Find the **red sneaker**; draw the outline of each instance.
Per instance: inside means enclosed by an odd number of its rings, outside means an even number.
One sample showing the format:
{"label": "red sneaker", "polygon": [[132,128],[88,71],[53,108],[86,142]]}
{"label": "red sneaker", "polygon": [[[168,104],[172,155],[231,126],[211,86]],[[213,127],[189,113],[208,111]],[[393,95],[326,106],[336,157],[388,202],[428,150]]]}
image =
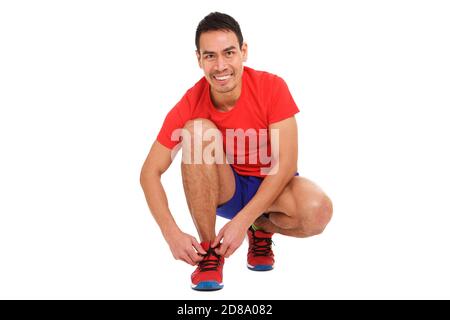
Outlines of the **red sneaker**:
{"label": "red sneaker", "polygon": [[203,256],[203,260],[199,262],[197,269],[194,272],[191,277],[191,285],[192,289],[202,291],[208,291],[219,290],[223,288],[223,270],[224,258],[216,254],[214,249],[210,247],[210,242],[201,242],[201,245],[207,253],[207,254]]}
{"label": "red sneaker", "polygon": [[250,270],[255,271],[267,271],[272,270],[275,261],[273,252],[271,247],[272,245],[272,239],[273,233],[268,233],[261,230],[255,230],[251,226],[247,232],[249,242],[249,246],[247,258],[247,266]]}

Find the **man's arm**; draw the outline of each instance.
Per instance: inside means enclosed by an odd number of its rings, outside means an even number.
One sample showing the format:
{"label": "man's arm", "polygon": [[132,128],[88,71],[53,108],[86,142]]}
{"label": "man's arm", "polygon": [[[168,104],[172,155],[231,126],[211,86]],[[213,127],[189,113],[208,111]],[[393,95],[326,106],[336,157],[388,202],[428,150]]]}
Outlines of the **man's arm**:
{"label": "man's arm", "polygon": [[253,198],[233,219],[222,228],[213,243],[214,248],[223,237],[223,243],[217,253],[221,254],[228,257],[240,246],[245,236],[246,231],[259,216],[269,208],[292,178],[297,170],[298,144],[298,139],[297,126],[295,116],[275,123],[269,126],[270,131],[274,130],[278,130],[279,136],[278,154],[273,152],[276,148],[277,139],[271,139],[272,151],[272,169],[270,173],[276,173],[271,175],[267,175]]}
{"label": "man's arm", "polygon": [[[250,202],[244,207],[236,217],[244,224],[246,228],[250,227],[255,220],[264,212],[269,208],[281,193],[297,171],[298,147],[298,139],[297,126],[295,116],[273,124],[269,128],[271,132],[274,129],[279,131],[279,154],[272,154],[272,162],[278,164],[271,171],[275,170],[273,175],[268,175],[263,181],[257,192]],[[276,141],[271,142],[273,152],[274,148],[273,145]]]}
{"label": "man's arm", "polygon": [[182,232],[177,225],[169,209],[167,197],[161,182],[161,175],[168,169],[172,162],[171,155],[171,150],[162,145],[156,140],[152,146],[147,158],[144,163],[140,177],[140,182],[145,194],[148,205],[152,214],[160,228],[162,233],[170,248],[175,259],[184,261],[194,266],[201,258],[194,249],[203,254],[207,254],[194,237]]}

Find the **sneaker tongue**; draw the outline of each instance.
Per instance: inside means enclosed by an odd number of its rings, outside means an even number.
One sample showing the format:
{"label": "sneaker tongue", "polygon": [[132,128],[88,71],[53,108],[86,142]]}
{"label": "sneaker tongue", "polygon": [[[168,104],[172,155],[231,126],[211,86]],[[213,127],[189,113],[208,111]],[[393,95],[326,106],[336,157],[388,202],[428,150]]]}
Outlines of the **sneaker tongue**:
{"label": "sneaker tongue", "polygon": [[211,242],[207,241],[203,241],[205,242],[201,242],[200,244],[205,251],[208,251],[210,248]]}
{"label": "sneaker tongue", "polygon": [[273,234],[274,233],[268,233],[260,230],[256,230],[254,234],[255,234],[256,237],[261,238],[271,238]]}
{"label": "sneaker tongue", "polygon": [[211,242],[205,241],[206,242],[201,242],[200,244],[202,247],[207,253],[207,254],[203,256],[209,260],[219,260],[221,259],[217,256],[216,255],[214,250],[216,250],[211,247]]}

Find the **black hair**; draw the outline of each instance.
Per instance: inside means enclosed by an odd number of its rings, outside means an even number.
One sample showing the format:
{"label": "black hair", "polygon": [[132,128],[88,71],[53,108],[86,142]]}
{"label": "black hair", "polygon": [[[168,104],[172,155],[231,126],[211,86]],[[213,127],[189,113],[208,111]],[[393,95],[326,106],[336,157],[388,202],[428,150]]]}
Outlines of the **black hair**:
{"label": "black hair", "polygon": [[227,30],[231,31],[235,33],[238,39],[239,44],[239,48],[242,48],[243,42],[243,38],[241,30],[239,25],[237,21],[232,17],[226,14],[218,12],[212,12],[200,21],[196,30],[195,43],[198,52],[199,49],[199,43],[201,34],[210,31],[223,30]]}

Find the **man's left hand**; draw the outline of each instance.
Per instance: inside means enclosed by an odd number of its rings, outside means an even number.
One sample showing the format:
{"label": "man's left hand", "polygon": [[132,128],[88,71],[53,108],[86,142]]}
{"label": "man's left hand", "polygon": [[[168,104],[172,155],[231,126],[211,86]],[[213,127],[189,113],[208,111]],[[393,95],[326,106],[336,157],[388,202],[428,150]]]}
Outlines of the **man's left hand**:
{"label": "man's left hand", "polygon": [[247,229],[246,225],[240,221],[234,218],[223,227],[219,232],[212,244],[213,249],[214,248],[219,245],[221,240],[223,240],[219,248],[214,249],[216,253],[225,257],[226,258],[230,257],[241,245],[245,237]]}

